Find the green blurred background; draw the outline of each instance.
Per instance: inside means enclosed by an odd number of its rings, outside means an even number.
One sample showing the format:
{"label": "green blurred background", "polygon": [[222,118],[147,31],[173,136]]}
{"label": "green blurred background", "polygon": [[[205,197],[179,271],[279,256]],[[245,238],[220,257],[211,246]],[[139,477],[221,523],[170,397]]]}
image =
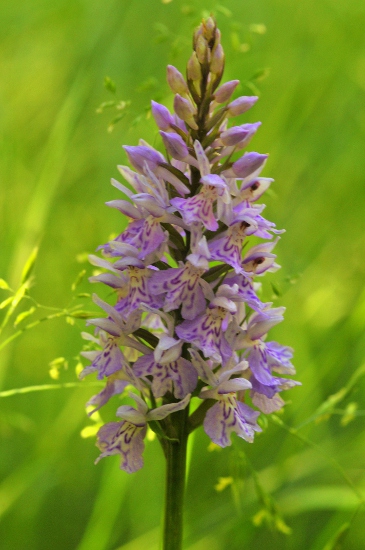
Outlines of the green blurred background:
{"label": "green blurred background", "polygon": [[[240,95],[260,92],[261,99],[242,121],[263,121],[250,149],[271,154],[264,173],[277,181],[265,199],[267,217],[287,230],[276,249],[282,269],[265,282],[266,298],[277,297],[277,305],[287,306],[286,321],[272,331],[271,337],[295,348],[295,362],[302,387],[291,390],[282,420],[292,428],[305,424],[295,435],[271,421],[252,446],[236,438],[232,448],[210,452],[206,435],[199,429],[192,442],[186,511],[186,550],[294,549],[323,550],[339,530],[351,522],[342,549],[362,550],[365,538],[363,509],[358,512],[359,491],[365,493],[364,381],[359,370],[364,366],[365,278],[364,184],[365,166],[365,5],[363,0],[224,0],[220,1],[176,0],[165,2],[158,0],[26,0],[20,3],[0,3],[1,36],[0,67],[1,172],[0,217],[0,275],[15,289],[25,262],[35,244],[40,246],[31,294],[37,302],[52,308],[65,308],[75,294],[70,287],[82,269],[92,272],[84,257],[124,226],[120,214],[105,207],[104,202],[120,196],[109,184],[110,177],[118,177],[116,165],[127,163],[121,144],[135,145],[140,137],[159,147],[159,138],[148,112],[150,98],[172,105],[172,96],[165,82],[165,64],[174,63],[182,72],[190,53],[191,33],[205,11],[216,13],[226,54],[225,80],[241,79]],[[81,438],[79,432],[95,423],[86,417],[84,404],[95,391],[88,381],[79,387],[0,397],[0,547],[5,549],[158,550],[164,477],[162,456],[156,440],[147,444],[144,469],[131,476],[119,470],[117,456],[93,465],[96,456],[95,437]],[[70,326],[64,318],[42,323],[0,350],[0,390],[55,383],[75,382],[83,319]],[[124,110],[108,109],[96,115],[98,105],[115,98],[102,84],[106,75],[117,83],[116,100],[130,102]],[[292,534],[287,535],[257,524],[272,512],[278,528],[269,495]],[[323,402],[350,384],[327,417],[316,413]],[[57,357],[65,357],[70,367],[60,365],[58,381],[50,378],[49,363]],[[39,309],[18,327],[55,311],[51,309]],[[219,492],[215,487],[220,477],[227,478],[228,487]],[[104,420],[112,420],[116,402],[103,413]],[[86,278],[76,292],[93,292]],[[117,115],[124,115],[111,132],[106,129]],[[255,488],[255,478],[264,492],[260,499]],[[33,305],[24,299],[17,313]],[[0,290],[0,302],[10,296],[7,290]],[[89,299],[84,297],[85,309],[94,309]],[[2,342],[17,329],[6,330]]]}

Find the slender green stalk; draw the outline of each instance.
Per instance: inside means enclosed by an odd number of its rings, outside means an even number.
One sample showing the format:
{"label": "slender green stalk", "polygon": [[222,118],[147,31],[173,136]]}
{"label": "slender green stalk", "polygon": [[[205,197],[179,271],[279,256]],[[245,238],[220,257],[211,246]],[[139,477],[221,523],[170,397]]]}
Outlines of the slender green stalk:
{"label": "slender green stalk", "polygon": [[167,440],[165,445],[166,461],[166,475],[165,498],[164,523],[163,542],[163,550],[182,550],[183,528],[183,513],[185,486],[188,427],[187,423],[188,415],[188,410],[186,409],[181,411],[174,413],[174,424],[178,433],[179,442]]}

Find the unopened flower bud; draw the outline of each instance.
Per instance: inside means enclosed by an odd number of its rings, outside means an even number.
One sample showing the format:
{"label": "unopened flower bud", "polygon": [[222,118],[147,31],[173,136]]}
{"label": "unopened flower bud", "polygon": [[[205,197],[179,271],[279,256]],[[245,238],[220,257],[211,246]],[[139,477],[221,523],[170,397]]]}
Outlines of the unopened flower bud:
{"label": "unopened flower bud", "polygon": [[168,130],[171,126],[171,124],[174,124],[174,119],[167,108],[163,105],[156,102],[152,100],[151,105],[152,114],[159,129],[162,130]]}
{"label": "unopened flower bud", "polygon": [[221,44],[218,44],[214,49],[212,53],[210,68],[210,72],[217,75],[221,75],[223,71],[224,65],[224,55],[223,48]]}
{"label": "unopened flower bud", "polygon": [[235,126],[221,133],[220,138],[221,142],[226,146],[233,146],[238,144],[244,140],[246,143],[247,138],[252,136],[257,130],[261,123],[252,123],[244,124],[240,126]]}
{"label": "unopened flower bud", "polygon": [[155,150],[150,147],[144,146],[125,146],[123,147],[126,152],[130,162],[134,168],[138,171],[143,174],[147,165],[151,172],[155,172],[160,164],[166,162],[162,154]]}
{"label": "unopened flower bud", "polygon": [[203,31],[202,30],[202,24],[195,29],[193,36],[193,48],[195,51],[197,43],[199,36],[201,36]]}
{"label": "unopened flower bud", "polygon": [[255,104],[258,99],[258,96],[242,96],[231,102],[228,106],[227,115],[230,116],[236,116],[241,114],[245,112],[251,108]]}
{"label": "unopened flower bud", "polygon": [[216,47],[221,44],[221,33],[219,29],[217,28],[216,27],[214,41],[214,45],[212,46]]}
{"label": "unopened flower bud", "polygon": [[189,59],[189,60],[187,64],[187,73],[188,79],[194,81],[198,81],[200,80],[202,75],[201,71],[201,67],[199,62],[195,50]]}
{"label": "unopened flower bud", "polygon": [[210,17],[202,22],[202,29],[204,37],[208,42],[209,42],[215,39],[216,25],[214,19]]}
{"label": "unopened flower bud", "polygon": [[234,80],[227,82],[218,88],[214,95],[214,98],[217,103],[223,103],[229,100],[235,89],[239,83],[241,81],[237,80]]}
{"label": "unopened flower bud", "polygon": [[188,88],[184,78],[182,74],[172,65],[167,65],[167,81],[173,93],[183,94],[188,93]]}
{"label": "unopened flower bud", "polygon": [[182,138],[178,134],[174,133],[168,133],[161,131],[160,133],[167,151],[172,157],[178,160],[182,160],[188,156],[189,152],[186,144]]}
{"label": "unopened flower bud", "polygon": [[201,35],[200,35],[197,40],[195,51],[200,64],[202,65],[207,61],[209,61],[210,54],[208,44],[205,38]]}
{"label": "unopened flower bud", "polygon": [[227,177],[232,177],[245,178],[249,176],[253,176],[262,168],[265,163],[268,156],[267,154],[261,154],[254,152],[250,152],[244,154],[240,159],[233,163],[232,167],[228,170],[223,172],[222,174]]}
{"label": "unopened flower bud", "polygon": [[174,100],[174,109],[177,115],[183,120],[191,127],[194,129],[198,129],[197,125],[193,118],[196,113],[196,109],[194,107],[190,102],[190,101],[182,97],[178,94],[176,94]]}

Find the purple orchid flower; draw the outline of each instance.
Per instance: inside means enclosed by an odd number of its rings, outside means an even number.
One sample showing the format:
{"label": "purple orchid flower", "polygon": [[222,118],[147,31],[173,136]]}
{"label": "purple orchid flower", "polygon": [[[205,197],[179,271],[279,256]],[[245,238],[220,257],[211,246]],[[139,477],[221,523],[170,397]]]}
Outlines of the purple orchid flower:
{"label": "purple orchid flower", "polygon": [[143,465],[143,460],[142,455],[144,448],[144,438],[146,434],[148,421],[160,421],[170,414],[183,409],[188,405],[190,398],[190,393],[182,400],[177,403],[166,404],[155,409],[149,410],[145,401],[135,394],[130,394],[136,402],[137,410],[130,406],[122,406],[118,408],[117,415],[123,420],[119,422],[110,422],[101,427],[97,435],[97,446],[102,451],[100,456],[97,458],[96,463],[106,456],[117,454],[121,456],[120,468],[129,473],[139,470]]}
{"label": "purple orchid flower", "polygon": [[[121,469],[135,473],[143,464],[144,439],[149,421],[170,461],[170,444],[182,443],[176,448],[184,449],[188,432],[200,424],[213,442],[222,447],[230,446],[232,432],[250,443],[261,429],[256,421],[260,413],[270,414],[285,405],[280,393],[298,384],[287,377],[294,374],[291,348],[266,339],[268,330],[283,320],[284,308],[273,306],[258,294],[261,286],[257,278],[278,269],[274,249],[282,232],[263,215],[265,205],[257,203],[274,180],[260,175],[268,159],[268,154],[245,152],[236,161],[231,155],[246,148],[260,127],[260,122],[229,126],[233,117],[244,113],[257,102],[257,96],[231,97],[240,81],[234,80],[221,84],[225,57],[214,19],[209,18],[194,32],[194,49],[187,66],[187,80],[175,66],[167,66],[167,82],[173,94],[174,113],[152,100],[151,112],[159,130],[156,149],[141,139],[136,146],[124,146],[130,166],[117,166],[126,184],[113,179],[111,184],[123,193],[123,198],[107,202],[107,206],[118,209],[128,220],[120,234],[98,248],[103,257],[92,255],[90,261],[96,269],[89,281],[106,284],[112,291],[112,305],[94,295],[94,302],[105,312],[105,316],[87,320],[87,324],[94,327],[95,335],[88,338],[97,347],[81,353],[91,362],[81,373],[80,379],[91,373],[106,381],[106,387],[88,401],[94,412],[133,385],[139,395],[132,395],[137,407],[122,405],[117,411],[120,421],[107,423],[98,432],[99,459],[116,453],[121,459]],[[205,403],[203,407],[197,406],[189,419],[188,407],[191,396]]]}

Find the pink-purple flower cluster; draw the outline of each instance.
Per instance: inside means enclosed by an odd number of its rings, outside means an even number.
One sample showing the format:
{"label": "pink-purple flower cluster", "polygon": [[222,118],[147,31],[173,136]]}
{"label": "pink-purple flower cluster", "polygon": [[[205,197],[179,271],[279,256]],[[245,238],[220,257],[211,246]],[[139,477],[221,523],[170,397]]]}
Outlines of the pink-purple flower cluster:
{"label": "pink-purple flower cluster", "polygon": [[[269,329],[283,319],[284,308],[261,302],[257,294],[260,284],[255,278],[279,268],[273,249],[279,238],[272,237],[282,232],[262,216],[264,205],[256,203],[274,180],[259,176],[268,156],[249,151],[240,156],[235,154],[248,145],[261,123],[248,123],[229,127],[230,119],[245,112],[255,104],[257,97],[245,96],[230,100],[239,81],[235,80],[220,85],[224,66],[224,56],[218,29],[211,17],[199,26],[194,35],[194,51],[187,65],[187,79],[174,66],[168,66],[167,81],[174,95],[174,114],[160,103],[152,102],[152,114],[160,131],[165,155],[141,140],[139,145],[124,147],[132,169],[126,166],[118,167],[127,185],[111,180],[126,198],[106,203],[130,219],[126,229],[115,239],[101,246],[104,258],[92,256],[91,261],[100,271],[90,280],[108,285],[114,292],[114,304],[110,305],[95,295],[94,300],[108,315],[88,322],[96,327],[95,336],[86,336],[99,344],[99,350],[82,352],[92,363],[81,372],[81,377],[93,372],[106,381],[106,387],[89,401],[95,412],[114,396],[122,395],[131,385],[138,394],[130,394],[137,407],[122,405],[116,410],[120,421],[107,423],[99,430],[97,444],[103,457],[114,454],[121,455],[121,468],[131,473],[142,466],[143,440],[148,422],[162,439],[172,437],[167,419],[175,412],[187,408],[193,397],[195,408],[204,403],[201,422],[212,441],[222,447],[230,445],[232,431],[250,443],[261,428],[257,422],[260,412],[271,413],[285,404],[279,393],[299,383],[281,376],[294,374],[291,349],[266,339]],[[261,238],[263,242],[250,247],[250,236]]]}

